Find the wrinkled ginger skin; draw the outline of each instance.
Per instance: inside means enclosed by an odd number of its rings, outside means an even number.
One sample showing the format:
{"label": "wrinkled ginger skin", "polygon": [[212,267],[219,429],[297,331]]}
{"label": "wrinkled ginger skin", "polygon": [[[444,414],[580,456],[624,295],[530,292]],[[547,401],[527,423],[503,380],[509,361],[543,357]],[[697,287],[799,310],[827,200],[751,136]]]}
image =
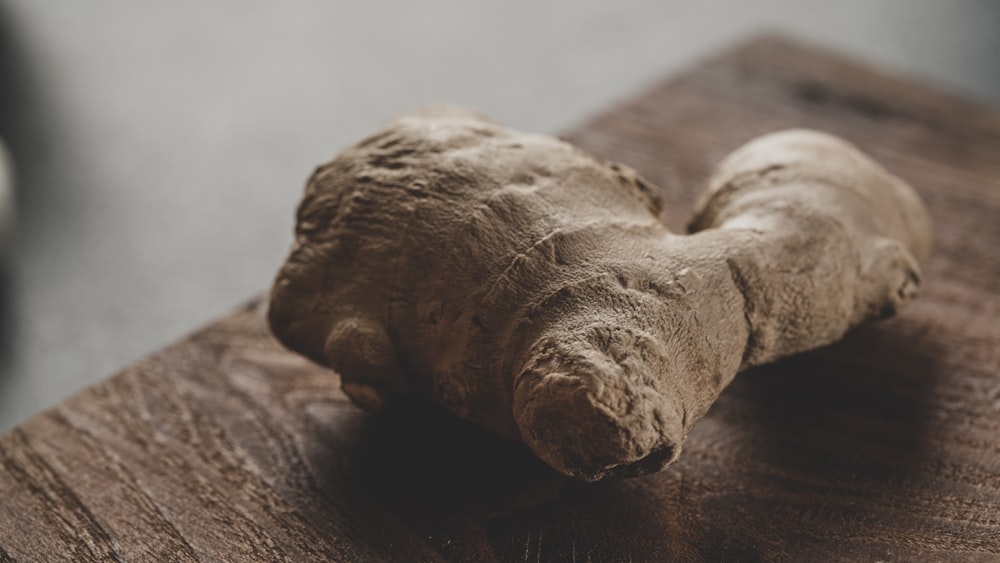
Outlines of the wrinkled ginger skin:
{"label": "wrinkled ginger skin", "polygon": [[428,398],[502,435],[525,441],[541,459],[563,473],[587,481],[655,472],[676,459],[685,436],[739,370],[833,342],[862,321],[891,314],[915,296],[919,280],[917,261],[930,251],[930,227],[925,209],[910,188],[845,142],[819,132],[788,131],[757,139],[725,159],[710,181],[686,236],[672,234],[660,223],[660,194],[625,166],[599,160],[553,137],[516,132],[463,109],[440,108],[400,118],[315,170],[299,208],[295,244],[272,289],[269,319],[273,333],[288,347],[341,373],[344,391],[358,404],[372,410],[402,394]]}

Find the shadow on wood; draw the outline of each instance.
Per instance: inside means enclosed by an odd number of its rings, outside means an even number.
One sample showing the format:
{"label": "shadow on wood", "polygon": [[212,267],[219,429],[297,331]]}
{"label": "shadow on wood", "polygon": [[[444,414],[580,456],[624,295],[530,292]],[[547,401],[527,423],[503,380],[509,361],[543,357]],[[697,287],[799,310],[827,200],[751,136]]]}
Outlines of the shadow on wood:
{"label": "shadow on wood", "polygon": [[934,362],[934,341],[909,342],[909,335],[875,326],[862,327],[833,346],[749,371],[739,376],[729,391],[731,404],[719,407],[726,418],[738,418],[744,432],[753,440],[759,461],[782,469],[822,477],[832,483],[851,483],[861,486],[857,476],[862,475],[867,486],[874,488],[890,487],[908,478],[907,467],[925,460],[931,451],[927,440],[927,427],[933,423],[934,394],[943,375]]}
{"label": "shadow on wood", "polygon": [[372,415],[359,412],[351,431],[331,429],[349,440],[338,449],[338,455],[351,460],[351,470],[341,473],[341,467],[329,468],[337,474],[338,486],[356,490],[366,498],[383,502],[388,506],[410,510],[417,507],[434,510],[448,510],[478,516],[490,516],[507,513],[554,498],[566,480],[543,463],[525,446],[491,434],[434,405],[406,402]]}

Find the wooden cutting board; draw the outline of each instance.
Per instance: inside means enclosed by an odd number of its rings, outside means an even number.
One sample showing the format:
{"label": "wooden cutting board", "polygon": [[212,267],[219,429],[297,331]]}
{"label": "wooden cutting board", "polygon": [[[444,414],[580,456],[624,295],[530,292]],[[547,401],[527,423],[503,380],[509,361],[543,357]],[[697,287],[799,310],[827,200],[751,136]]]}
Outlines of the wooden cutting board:
{"label": "wooden cutting board", "polygon": [[894,320],[861,328],[836,345],[741,374],[693,431],[678,462],[656,476],[592,485],[567,482],[540,464],[523,447],[500,440],[429,407],[414,407],[378,415],[364,414],[344,399],[337,376],[282,350],[267,333],[260,299],[0,436],[0,560],[40,561],[105,559],[186,561],[435,560],[617,561],[716,560],[996,560],[1000,551],[1000,112],[894,77],[824,51],[781,38],[765,37],[739,46],[612,108],[570,132],[566,138],[594,153],[629,164],[665,190],[668,226],[681,232],[698,186],[724,154],[756,135],[788,127],[813,127],[846,137],[913,184],[929,204],[936,226],[936,246],[919,299]]}

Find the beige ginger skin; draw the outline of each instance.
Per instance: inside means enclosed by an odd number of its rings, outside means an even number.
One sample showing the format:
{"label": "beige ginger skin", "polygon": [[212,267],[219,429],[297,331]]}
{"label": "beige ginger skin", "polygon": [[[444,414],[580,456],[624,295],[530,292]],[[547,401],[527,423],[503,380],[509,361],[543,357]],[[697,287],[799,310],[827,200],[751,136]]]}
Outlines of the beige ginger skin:
{"label": "beige ginger skin", "polygon": [[429,399],[499,434],[522,440],[543,460],[562,473],[586,481],[656,472],[677,458],[688,431],[740,370],[837,341],[858,323],[891,315],[915,296],[920,279],[918,263],[931,251],[931,231],[927,211],[910,187],[843,140],[806,129],[780,132],[751,141],[724,160],[710,179],[686,235],[671,234],[660,221],[660,192],[624,165],[599,160],[556,138],[513,131],[463,109],[438,108],[400,118],[315,170],[299,208],[295,244],[273,287],[269,315],[272,331],[286,346],[340,373],[346,395],[369,410],[409,394]]}

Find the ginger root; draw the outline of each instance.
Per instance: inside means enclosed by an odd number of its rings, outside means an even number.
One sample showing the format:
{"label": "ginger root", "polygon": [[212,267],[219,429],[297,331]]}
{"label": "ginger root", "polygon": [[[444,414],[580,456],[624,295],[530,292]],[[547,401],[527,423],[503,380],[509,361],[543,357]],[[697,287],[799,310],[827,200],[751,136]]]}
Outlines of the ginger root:
{"label": "ginger root", "polygon": [[400,118],[315,170],[299,208],[295,244],[273,287],[269,315],[272,331],[286,346],[340,373],[344,392],[361,407],[373,409],[408,394],[429,399],[497,433],[524,441],[540,458],[564,474],[592,482],[613,475],[633,476],[657,471],[676,459],[687,433],[740,370],[834,342],[859,323],[891,315],[917,295],[919,264],[931,250],[930,222],[924,206],[911,188],[846,142],[820,132],[793,130],[760,137],[734,152],[714,171],[690,225],[692,235],[673,235],[660,223],[660,192],[624,165],[601,161],[553,137],[516,132],[463,109],[439,108]]}

